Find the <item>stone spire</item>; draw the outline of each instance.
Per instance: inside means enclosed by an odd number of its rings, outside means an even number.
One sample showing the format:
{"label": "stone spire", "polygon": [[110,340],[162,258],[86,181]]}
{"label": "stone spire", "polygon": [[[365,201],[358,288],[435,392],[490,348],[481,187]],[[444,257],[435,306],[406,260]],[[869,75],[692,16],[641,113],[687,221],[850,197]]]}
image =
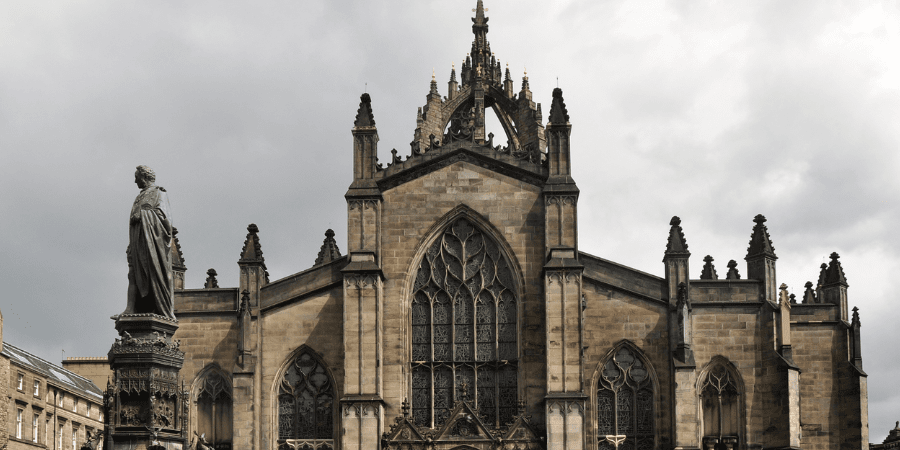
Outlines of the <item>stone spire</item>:
{"label": "stone spire", "polygon": [[211,268],[207,272],[208,278],[207,276],[205,283],[204,288],[208,289],[215,288],[219,288],[217,281],[217,273],[215,269]]}
{"label": "stone spire", "polygon": [[678,216],[673,216],[670,222],[670,226],[671,226],[665,253],[667,255],[683,255],[690,256],[690,252],[688,250],[688,245],[684,236],[683,231],[680,225],[681,221]]}
{"label": "stone spire", "polygon": [[747,278],[762,281],[763,285],[762,298],[774,304],[777,303],[776,273],[776,257],[767,228],[765,224],[766,219],[763,215],[759,214],[754,219],[754,226],[749,244],[747,256],[744,258],[747,262]]}
{"label": "stone spire", "polygon": [[563,98],[563,94],[561,89],[557,87],[553,90],[552,97],[553,98],[549,117],[549,122],[552,124],[565,124],[569,122],[569,116]]}
{"label": "stone spire", "polygon": [[353,127],[359,128],[368,127],[374,127],[375,123],[371,105],[371,99],[369,93],[363,93],[360,98],[360,103]]}
{"label": "stone spire", "polygon": [[241,253],[240,262],[264,262],[264,258],[262,254],[261,246],[258,235],[259,229],[255,223],[250,223],[247,228],[248,233],[243,247]]}
{"label": "stone spire", "polygon": [[472,30],[475,36],[472,46],[471,55],[472,67],[474,71],[480,66],[482,71],[487,71],[491,65],[491,59],[492,53],[488,42],[486,36],[488,32],[488,24],[489,18],[485,16],[485,11],[482,0],[478,0],[476,6],[475,10],[476,15],[472,19],[473,23]]}
{"label": "stone spire", "polygon": [[748,249],[748,253],[744,260],[748,260],[754,257],[762,255],[777,259],[771,241],[767,228],[764,224],[767,220],[763,215],[759,214],[754,219],[755,225],[753,229],[751,238]]}
{"label": "stone spire", "polygon": [[[263,254],[261,247],[260,240],[258,235],[259,229],[256,224],[250,223],[247,228],[248,233],[245,240],[241,253],[241,257],[238,262],[240,264],[245,264],[260,265],[265,271],[266,269]],[[265,273],[265,282],[269,282],[267,270]]]}
{"label": "stone spire", "polygon": [[827,268],[823,282],[823,286],[830,286],[835,284],[839,284],[844,286],[848,286],[846,278],[840,262],[838,253],[834,252],[830,256],[831,261]]}
{"label": "stone spire", "polygon": [[450,80],[448,83],[448,91],[447,100],[453,100],[457,94],[458,88],[458,84],[456,76],[455,63],[452,63],[451,68],[451,73]]}
{"label": "stone spire", "polygon": [[325,233],[325,238],[319,252],[314,265],[316,266],[333,261],[341,257],[338,247],[334,238],[334,233],[332,229],[328,229]]}
{"label": "stone spire", "polygon": [[819,302],[838,305],[838,315],[841,320],[848,321],[848,307],[847,292],[848,284],[839,259],[839,255],[835,252],[830,255],[831,261],[824,270],[824,276],[822,281],[822,285],[819,297]]}
{"label": "stone spire", "polygon": [[814,291],[812,282],[808,281],[805,285],[805,289],[802,304],[813,304],[818,303],[816,296],[815,289]]}
{"label": "stone spire", "polygon": [[728,269],[729,269],[726,275],[726,279],[733,280],[740,279],[740,275],[737,268],[737,262],[734,260],[730,260],[727,265]]}
{"label": "stone spire", "polygon": [[703,258],[705,263],[700,276],[700,279],[714,280],[718,279],[717,273],[713,264],[714,258],[708,255]]}

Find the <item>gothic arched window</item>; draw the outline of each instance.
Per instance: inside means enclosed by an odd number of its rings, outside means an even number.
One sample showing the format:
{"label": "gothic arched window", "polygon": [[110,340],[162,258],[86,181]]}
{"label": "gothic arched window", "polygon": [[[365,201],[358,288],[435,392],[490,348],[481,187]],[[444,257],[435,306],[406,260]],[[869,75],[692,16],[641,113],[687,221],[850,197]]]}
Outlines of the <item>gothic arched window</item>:
{"label": "gothic arched window", "polygon": [[412,410],[415,423],[428,427],[436,427],[445,421],[455,401],[468,400],[485,418],[488,425],[499,426],[511,422],[517,410],[517,362],[518,358],[517,297],[510,264],[496,244],[464,217],[454,221],[428,249],[418,269],[413,289],[412,312]]}
{"label": "gothic arched window", "polygon": [[736,448],[740,434],[739,430],[740,418],[740,380],[735,369],[725,358],[717,356],[701,374],[699,378],[699,389],[702,414],[703,443],[711,448]]}
{"label": "gothic arched window", "polygon": [[233,403],[230,383],[220,371],[215,369],[209,369],[205,375],[201,375],[201,380],[198,388],[196,400],[197,404],[197,433],[204,436],[206,440],[217,450],[232,450],[233,428]]}
{"label": "gothic arched window", "polygon": [[[648,364],[631,350],[623,345],[602,367],[598,382],[597,403],[598,446],[600,450],[614,449],[649,450],[654,448],[654,389]],[[614,441],[619,441],[617,446]]]}
{"label": "gothic arched window", "polygon": [[310,448],[324,448],[318,445],[324,441],[326,448],[332,448],[334,414],[333,410],[335,395],[333,382],[326,367],[309,349],[304,349],[289,365],[280,381],[278,399],[278,437],[279,449],[296,449],[285,441],[290,440],[296,445],[298,440],[309,441]]}

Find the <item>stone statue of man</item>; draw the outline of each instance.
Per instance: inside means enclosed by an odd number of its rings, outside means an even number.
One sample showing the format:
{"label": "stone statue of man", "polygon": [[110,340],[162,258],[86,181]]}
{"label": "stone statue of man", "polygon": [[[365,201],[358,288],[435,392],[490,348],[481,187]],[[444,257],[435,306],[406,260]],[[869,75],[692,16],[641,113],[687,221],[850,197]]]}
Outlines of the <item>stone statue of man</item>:
{"label": "stone statue of man", "polygon": [[155,174],[149,167],[141,165],[136,168],[135,182],[141,191],[136,198],[132,207],[129,222],[129,245],[126,252],[129,269],[128,278],[127,306],[123,314],[153,313],[174,320],[174,289],[171,251],[172,229],[168,198],[165,189],[155,185]]}

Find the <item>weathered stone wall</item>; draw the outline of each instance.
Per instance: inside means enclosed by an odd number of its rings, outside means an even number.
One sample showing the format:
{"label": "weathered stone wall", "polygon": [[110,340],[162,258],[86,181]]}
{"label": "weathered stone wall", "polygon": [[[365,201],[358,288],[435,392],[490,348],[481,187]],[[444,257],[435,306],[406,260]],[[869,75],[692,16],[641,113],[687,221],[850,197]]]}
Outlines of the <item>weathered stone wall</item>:
{"label": "weathered stone wall", "polygon": [[384,399],[387,405],[385,415],[388,420],[400,414],[401,401],[410,397],[408,376],[409,362],[409,284],[417,269],[415,257],[432,234],[436,223],[449,212],[463,203],[489,222],[511,249],[512,264],[521,270],[523,296],[520,300],[520,398],[526,402],[528,412],[538,424],[544,419],[542,403],[545,392],[544,325],[542,270],[544,259],[544,204],[539,187],[466,162],[457,162],[384,192],[382,223],[382,266],[386,278],[384,293]]}
{"label": "weathered stone wall", "polygon": [[[583,288],[586,304],[584,315],[585,374],[585,393],[589,398],[586,416],[588,420],[586,438],[589,447],[596,446],[596,402],[597,382],[601,365],[617,343],[627,339],[640,350],[656,375],[655,391],[657,400],[654,405],[656,418],[655,429],[659,430],[659,436],[665,438],[656,444],[661,448],[670,448],[671,422],[668,417],[672,407],[671,392],[672,379],[667,324],[667,304],[661,300],[651,300],[613,288],[604,283],[599,283],[589,278],[591,272],[586,269]],[[648,275],[635,271],[630,278],[641,279],[646,283],[653,284]],[[620,272],[619,277],[624,277],[625,272]]]}
{"label": "weathered stone wall", "polygon": [[802,371],[800,379],[802,438],[803,449],[818,450],[841,448],[841,429],[851,424],[842,422],[838,408],[841,389],[838,373],[842,367],[849,364],[846,358],[846,332],[839,323],[801,323],[793,322],[792,329],[793,358]]}
{"label": "weathered stone wall", "polygon": [[[278,379],[283,369],[301,346],[305,345],[319,354],[330,369],[334,379],[336,400],[342,397],[344,356],[342,346],[342,312],[343,292],[340,286],[324,291],[320,291],[284,306],[265,311],[263,315],[261,403],[253,406],[260,408],[260,423],[256,428],[262,432],[261,439],[261,448],[275,448],[274,441],[277,434],[277,413],[276,398],[278,390]],[[338,403],[334,402],[334,424],[340,424]],[[336,443],[340,436],[335,436]]]}
{"label": "weathered stone wall", "polygon": [[[692,315],[693,337],[693,349],[698,371],[702,370],[715,356],[721,356],[728,359],[736,368],[742,379],[743,402],[745,406],[744,419],[747,435],[741,437],[751,444],[760,443],[763,424],[767,419],[762,407],[766,400],[758,393],[763,373],[762,364],[766,363],[760,353],[765,347],[765,331],[761,330],[760,303],[749,304],[733,303],[714,305],[699,303],[694,303]],[[700,437],[704,435],[698,405],[697,415]],[[768,348],[770,353],[775,350]],[[691,280],[692,285],[696,280]]]}

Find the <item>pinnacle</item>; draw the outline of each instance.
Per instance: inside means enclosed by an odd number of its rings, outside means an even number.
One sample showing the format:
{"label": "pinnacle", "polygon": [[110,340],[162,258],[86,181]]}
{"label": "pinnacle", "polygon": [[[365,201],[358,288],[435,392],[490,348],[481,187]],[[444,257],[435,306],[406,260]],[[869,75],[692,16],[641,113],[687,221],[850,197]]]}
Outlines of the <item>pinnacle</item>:
{"label": "pinnacle", "polygon": [[739,273],[737,269],[737,262],[734,260],[730,260],[727,265],[729,269],[726,275],[726,279],[730,280],[735,279],[740,279]]}
{"label": "pinnacle", "polygon": [[842,285],[847,286],[847,281],[840,262],[838,253],[834,252],[830,256],[831,261],[825,270],[823,285],[841,284]]}
{"label": "pinnacle", "polygon": [[759,214],[754,219],[755,225],[752,232],[751,239],[749,243],[748,252],[745,260],[760,256],[766,256],[777,260],[767,228],[765,225],[766,219],[763,215]]}
{"label": "pinnacle", "polygon": [[553,98],[549,118],[549,122],[552,124],[567,124],[569,121],[569,116],[563,98],[563,94],[561,89],[557,87],[553,91]]}
{"label": "pinnacle", "polygon": [[264,259],[258,234],[259,230],[256,224],[252,223],[247,228],[248,233],[243,247],[241,253],[240,261],[245,262],[262,262],[264,265]]}
{"label": "pinnacle", "polygon": [[354,127],[374,127],[375,123],[371,105],[371,99],[369,93],[363,93],[360,98],[360,103],[354,124]]}
{"label": "pinnacle", "polygon": [[326,238],[324,240],[314,264],[316,266],[333,261],[341,257],[338,247],[334,238],[334,233],[332,229],[328,229],[325,233]]}
{"label": "pinnacle", "polygon": [[681,221],[679,217],[675,216],[670,220],[670,231],[666,251],[665,250],[666,255],[673,254],[681,254],[689,256],[688,245],[684,236],[682,229],[680,225]]}
{"label": "pinnacle", "polygon": [[705,264],[700,275],[700,279],[704,279],[713,280],[718,279],[717,273],[713,264],[714,259],[711,255],[707,255],[704,259]]}

